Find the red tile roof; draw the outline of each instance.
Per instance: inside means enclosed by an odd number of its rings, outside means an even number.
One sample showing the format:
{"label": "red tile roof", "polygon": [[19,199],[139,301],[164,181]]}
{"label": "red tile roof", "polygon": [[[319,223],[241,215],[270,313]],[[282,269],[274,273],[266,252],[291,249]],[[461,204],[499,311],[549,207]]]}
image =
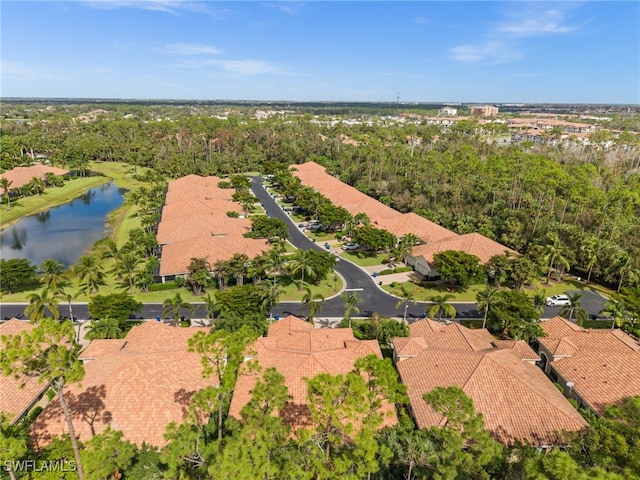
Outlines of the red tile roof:
{"label": "red tile roof", "polygon": [[212,267],[217,261],[231,259],[235,253],[246,254],[250,259],[269,249],[267,240],[243,238],[250,229],[251,222],[244,218],[232,218],[227,216],[228,211],[242,212],[242,208],[238,203],[231,201],[234,189],[219,189],[218,184],[221,180],[216,177],[200,177],[196,175],[188,175],[170,183],[157,234],[158,243],[162,246],[162,255],[160,261],[160,276],[167,276],[187,273],[191,258],[206,258]]}
{"label": "red tile roof", "polygon": [[489,261],[492,256],[508,253],[516,254],[518,253],[478,233],[470,233],[433,241],[426,244],[415,246],[412,253],[414,257],[422,256],[427,262],[432,263],[434,255],[439,252],[450,250],[462,251],[477,256],[483,264]]}
{"label": "red tile roof", "polygon": [[[187,340],[198,331],[209,331],[201,328],[177,328],[153,321],[147,321],[131,330],[125,338],[125,344],[122,349],[105,352],[96,359],[85,364],[85,376],[80,385],[69,385],[65,393],[72,414],[76,433],[83,442],[110,426],[114,429],[123,431],[125,438],[140,446],[144,442],[159,447],[165,446],[164,435],[167,423],[174,421],[181,424],[192,394],[210,385],[215,386],[215,378],[203,379],[200,355],[187,351]],[[67,432],[66,424],[59,402],[54,399],[44,410],[32,425],[31,437],[38,448],[48,444],[54,436]]]}
{"label": "red tile roof", "polygon": [[[353,370],[355,361],[370,354],[382,357],[377,341],[360,341],[355,338],[351,329],[347,328],[325,329],[313,329],[311,325],[292,315],[271,325],[267,336],[257,340],[251,349],[253,357],[263,370],[273,367],[284,376],[290,399],[287,405],[280,414],[286,423],[296,428],[307,427],[311,425],[310,415],[306,405],[307,386],[304,380],[320,373],[328,373],[332,375],[346,374]],[[258,377],[253,373],[246,372],[239,374],[230,408],[229,415],[240,419],[240,410],[251,399],[251,391]],[[385,404],[383,409],[386,414],[384,426],[394,425],[397,421],[393,405]]]}
{"label": "red tile roof", "polygon": [[126,340],[122,339],[95,339],[79,354],[79,359],[84,361],[95,360],[103,356],[108,353],[116,352],[122,349],[126,343]]}
{"label": "red tile roof", "polygon": [[584,329],[556,315],[553,319],[542,322],[541,325],[547,336],[538,339],[540,345],[555,357],[550,366],[567,382],[573,382],[575,393],[597,413],[602,414],[606,405],[620,403],[624,398],[640,395],[640,344],[619,329],[609,330]]}
{"label": "red tile roof", "polygon": [[[9,415],[9,418],[12,423],[21,418],[48,387],[48,383],[44,382],[39,382],[39,378],[23,375],[17,378],[13,376],[4,376],[0,371],[0,411]],[[30,332],[34,327],[28,322],[13,318],[0,324],[0,337],[6,337],[18,335],[25,331]]]}
{"label": "red tile roof", "polygon": [[409,339],[395,338],[393,342],[398,358],[397,368],[403,382],[407,385],[412,411],[419,428],[440,425],[443,420],[423,399],[423,395],[438,387],[458,386],[473,400],[476,410],[483,414],[488,431],[500,442],[511,445],[515,440],[528,441],[535,445],[556,445],[560,439],[556,434],[562,430],[578,430],[586,426],[586,422],[548,379],[541,370],[532,364],[521,359],[532,355],[516,342],[504,344],[507,348],[499,348],[500,343],[494,340],[486,330],[470,330],[457,323],[446,325],[426,319],[411,325]]}
{"label": "red tile roof", "polygon": [[413,323],[409,326],[410,336],[394,338],[393,342],[396,355],[400,357],[409,356],[414,356],[422,350],[432,348],[468,351],[479,351],[493,349],[493,336],[485,329],[469,329],[457,322],[446,324],[428,319],[424,319]]}
{"label": "red tile roof", "polygon": [[44,179],[47,173],[52,173],[57,176],[67,174],[70,170],[38,164],[26,167],[14,167],[13,169],[0,174],[0,178],[7,178],[8,180],[13,182],[10,186],[10,190],[18,188],[29,183],[33,177]]}

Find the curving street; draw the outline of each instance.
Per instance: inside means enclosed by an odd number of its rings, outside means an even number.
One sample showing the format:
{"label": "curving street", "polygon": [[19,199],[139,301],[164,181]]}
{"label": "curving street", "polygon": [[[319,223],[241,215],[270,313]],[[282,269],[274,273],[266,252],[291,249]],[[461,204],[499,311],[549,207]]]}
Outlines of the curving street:
{"label": "curving street", "polygon": [[[375,312],[387,317],[402,317],[404,306],[396,307],[398,299],[380,288],[369,274],[358,266],[340,257],[334,270],[344,279],[346,291],[356,291],[363,301],[358,305],[360,312],[356,317],[369,317]],[[287,223],[291,242],[296,248],[324,250],[308,238],[282,209],[266,190],[261,177],[252,177],[252,190],[269,216],[282,219]],[[345,309],[343,300],[339,294],[325,300],[319,319],[339,319],[343,317]],[[594,319],[601,312],[606,299],[592,291],[583,291],[582,305]],[[456,309],[456,319],[467,319],[482,318],[475,303],[469,302],[451,303]],[[281,317],[291,314],[302,317],[300,302],[281,302],[272,308],[272,314]],[[22,316],[27,303],[0,303],[0,318],[5,319]],[[156,318],[161,316],[163,308],[162,304],[146,303],[139,318]],[[410,303],[407,313],[408,322],[418,319],[425,313],[426,302],[419,302],[414,305]],[[78,303],[73,306],[74,315],[81,320],[89,319],[86,303]],[[541,318],[550,318],[556,315],[561,307],[545,307]],[[196,309],[192,315],[193,318],[205,318],[203,306],[195,304]]]}

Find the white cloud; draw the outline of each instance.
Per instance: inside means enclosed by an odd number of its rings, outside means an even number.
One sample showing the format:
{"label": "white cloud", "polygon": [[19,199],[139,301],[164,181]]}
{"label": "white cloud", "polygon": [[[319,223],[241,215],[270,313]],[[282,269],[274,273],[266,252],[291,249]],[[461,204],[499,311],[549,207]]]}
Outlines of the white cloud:
{"label": "white cloud", "polygon": [[25,82],[54,81],[64,80],[65,77],[56,73],[49,72],[41,67],[38,67],[26,65],[20,62],[2,61],[0,64],[0,70],[3,80],[8,81],[8,80]]}
{"label": "white cloud", "polygon": [[526,37],[553,34],[563,34],[570,33],[579,29],[580,25],[569,25],[565,19],[565,11],[558,8],[552,9],[536,8],[535,4],[524,10],[510,14],[511,21],[500,24],[495,31],[514,35],[520,37]]}
{"label": "white cloud", "polygon": [[522,57],[521,53],[510,45],[499,41],[489,41],[479,44],[473,44],[461,45],[451,48],[449,51],[454,60],[464,63],[479,63],[496,64],[514,61]]}
{"label": "white cloud", "polygon": [[156,51],[164,54],[181,56],[196,55],[214,55],[222,53],[221,50],[214,46],[198,44],[180,43],[175,43],[173,44],[168,44],[157,48]]}
{"label": "white cloud", "polygon": [[98,9],[108,9],[133,8],[152,11],[163,12],[173,14],[178,14],[182,10],[205,13],[213,13],[210,9],[206,2],[200,1],[166,0],[83,0],[82,3],[90,7]]}

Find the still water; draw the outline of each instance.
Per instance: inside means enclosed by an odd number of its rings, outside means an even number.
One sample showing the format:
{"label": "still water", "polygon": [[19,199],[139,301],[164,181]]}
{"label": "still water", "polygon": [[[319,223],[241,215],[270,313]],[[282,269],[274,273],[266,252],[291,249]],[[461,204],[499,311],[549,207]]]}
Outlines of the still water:
{"label": "still water", "polygon": [[1,259],[26,258],[33,264],[38,265],[45,259],[52,258],[67,266],[76,262],[86,248],[107,235],[105,222],[107,214],[123,204],[126,190],[118,187],[113,183],[108,183],[89,190],[79,197],[68,203],[22,219],[17,223],[0,232],[0,255]]}

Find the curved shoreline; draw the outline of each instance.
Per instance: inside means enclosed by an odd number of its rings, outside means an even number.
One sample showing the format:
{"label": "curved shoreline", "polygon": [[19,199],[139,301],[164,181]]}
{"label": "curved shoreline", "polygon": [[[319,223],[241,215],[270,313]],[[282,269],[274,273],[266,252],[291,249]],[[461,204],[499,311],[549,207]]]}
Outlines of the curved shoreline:
{"label": "curved shoreline", "polygon": [[[35,205],[27,205],[21,213],[16,217],[5,222],[4,219],[8,214],[14,212],[19,206],[12,206],[10,211],[5,207],[1,209],[0,232],[13,225],[23,218],[28,216],[33,215],[64,204],[69,202],[80,196],[88,190],[113,180],[111,177],[104,175],[97,175],[88,177],[80,177],[80,179],[68,180],[63,187],[49,187],[43,194],[19,199],[15,203],[29,201]],[[76,188],[73,184],[79,180],[85,180],[81,186]],[[50,192],[54,194],[53,197],[49,197]],[[66,189],[64,187],[75,187]],[[52,198],[52,201],[46,201]]]}

